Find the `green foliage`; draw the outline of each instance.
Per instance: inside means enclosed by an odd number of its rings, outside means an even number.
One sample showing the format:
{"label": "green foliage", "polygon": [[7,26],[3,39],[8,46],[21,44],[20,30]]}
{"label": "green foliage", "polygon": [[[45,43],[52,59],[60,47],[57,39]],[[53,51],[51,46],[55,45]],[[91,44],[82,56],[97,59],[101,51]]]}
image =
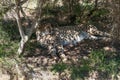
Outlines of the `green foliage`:
{"label": "green foliage", "polygon": [[88,76],[89,76],[89,73],[92,69],[90,65],[90,63],[89,59],[87,59],[81,58],[80,61],[80,63],[75,65],[73,65],[70,67],[71,73],[71,79],[74,80],[78,80],[76,79],[80,80],[78,79],[83,79]]}
{"label": "green foliage", "polygon": [[15,54],[16,50],[18,46],[18,42],[16,40],[15,42],[11,41],[9,37],[4,31],[0,30],[0,57],[4,57],[9,56]]}
{"label": "green foliage", "polygon": [[104,8],[100,8],[100,9],[95,10],[91,16],[91,21],[95,22],[93,21],[99,21],[106,20],[107,16],[109,12],[108,10]]}
{"label": "green foliage", "polygon": [[[0,44],[0,58],[4,57],[13,56],[16,52],[18,47],[17,43],[18,44],[18,42],[16,43],[10,42],[7,44],[8,43],[4,44]],[[6,42],[7,42],[7,41],[6,40]]]}
{"label": "green foliage", "polygon": [[6,23],[5,24],[2,18],[2,14],[0,17],[1,17],[0,20],[0,58],[5,57],[11,56],[16,53],[16,51],[18,47],[18,40],[12,41],[14,40],[10,40],[13,39],[10,37],[15,36],[16,36],[16,33],[13,32],[17,32],[16,31],[12,24],[14,23],[10,24]]}
{"label": "green foliage", "polygon": [[81,79],[83,79],[89,75],[89,71],[91,70],[90,66],[86,65],[81,65],[83,66],[73,66],[71,69],[71,78],[74,80],[83,78]]}
{"label": "green foliage", "polygon": [[51,70],[57,72],[62,72],[66,69],[67,69],[68,66],[64,63],[57,63],[59,64],[55,64]]}
{"label": "green foliage", "polygon": [[32,42],[28,41],[26,45],[25,51],[28,52],[29,55],[33,55],[33,54],[35,50],[35,48],[39,47],[38,46],[37,42],[34,42],[30,41]]}
{"label": "green foliage", "polygon": [[64,63],[60,63],[53,65],[53,68],[51,70],[55,72],[59,72],[60,73],[66,71],[64,70],[69,70],[71,75],[71,79],[74,80],[78,80],[76,79],[80,80],[78,79],[84,79],[84,77],[88,76],[90,71],[91,71],[91,66],[88,65],[90,64],[88,60],[82,59],[81,60],[81,64],[80,65],[78,64],[79,65],[74,64],[76,65],[72,64],[74,65],[69,65]]}
{"label": "green foliage", "polygon": [[[120,54],[118,54],[107,52],[103,50],[94,50],[89,54],[88,59],[81,58],[79,62],[81,63],[79,64],[72,65],[70,64],[60,63],[53,65],[52,71],[59,72],[64,72],[67,68],[69,71],[70,69],[71,75],[72,80],[80,79],[80,78],[84,79],[87,75],[88,76],[91,71],[97,71],[100,75],[101,73],[102,77],[107,78],[111,76],[111,75],[115,75],[116,76],[119,72],[120,74],[119,68],[120,70]],[[6,57],[11,56],[16,53],[16,51],[18,47],[18,43],[19,37],[20,39],[18,28],[17,30],[17,25],[15,21],[5,21],[2,19],[2,15],[8,10],[6,9],[0,8],[0,44],[0,59]],[[76,15],[76,24],[82,23],[83,21],[88,22],[89,22],[92,24],[96,23],[98,27],[98,22],[101,22],[106,23],[103,21],[107,20],[107,16],[109,12],[106,8],[99,8],[99,6],[96,10],[94,7],[94,4],[90,3],[89,2],[88,0],[84,0],[82,4],[75,4],[71,6],[72,8],[72,14]],[[70,10],[68,5],[64,5],[60,7],[58,6],[54,6],[54,4],[45,4],[43,8],[43,16],[47,17],[51,16],[57,18],[62,16],[64,18],[67,13],[68,15]],[[30,51],[27,53],[34,53],[35,48],[39,46],[38,45],[36,42],[28,42],[26,46],[26,50],[24,51]],[[88,14],[93,10],[92,14],[89,17]],[[54,22],[53,19],[52,22]],[[62,15],[63,14],[65,15]]]}
{"label": "green foliage", "polygon": [[89,55],[88,59],[81,58],[79,61],[79,64],[70,64],[60,63],[53,65],[52,71],[59,72],[65,72],[63,71],[68,70],[70,71],[71,79],[74,80],[78,80],[82,79],[84,80],[86,76],[87,77],[89,76],[89,72],[90,73],[93,71],[97,71],[100,77],[101,75],[102,79],[107,79],[111,77],[113,74],[115,78],[120,71],[119,70],[120,66],[119,68],[120,64],[120,56],[119,54],[117,55],[113,53],[107,52],[103,50],[93,50]]}
{"label": "green foliage", "polygon": [[10,20],[6,21],[2,20],[1,23],[2,21],[1,27],[0,27],[3,33],[4,32],[6,35],[7,36],[9,37],[6,37],[13,41],[15,40],[19,40],[20,38],[19,32],[18,29],[16,22],[17,21]]}
{"label": "green foliage", "polygon": [[83,20],[84,22],[84,20],[92,9],[94,8],[93,4],[85,3],[81,4],[78,4],[74,5],[73,10],[74,14],[77,16],[76,20],[76,24],[78,24],[82,22]]}
{"label": "green foliage", "polygon": [[90,55],[91,67],[92,65],[93,70],[98,71],[100,74],[103,73],[107,74],[102,76],[106,78],[111,76],[112,75],[117,75],[119,72],[118,68],[119,70],[120,60],[118,60],[118,56],[119,58],[120,56],[116,55],[112,53],[107,52],[103,50],[94,50],[96,51],[92,51]]}
{"label": "green foliage", "polygon": [[[46,2],[43,8],[43,15],[47,17],[54,17],[58,19],[61,18],[69,17],[69,14],[72,14],[76,16],[75,24],[86,23],[94,24],[95,26],[95,22],[97,24],[98,22],[102,22],[103,23],[108,22],[108,17],[107,19],[109,12],[109,10],[104,7],[101,8],[100,6],[99,8],[99,2],[97,7],[95,7],[95,3],[90,2],[92,1],[87,0],[83,0],[82,3],[76,2],[80,0],[75,0],[77,1],[73,1],[72,5],[70,2],[64,1],[63,2],[63,6],[57,6],[54,4],[48,3]],[[56,0],[55,4],[57,1],[58,0]],[[63,14],[65,15],[60,15]]]}

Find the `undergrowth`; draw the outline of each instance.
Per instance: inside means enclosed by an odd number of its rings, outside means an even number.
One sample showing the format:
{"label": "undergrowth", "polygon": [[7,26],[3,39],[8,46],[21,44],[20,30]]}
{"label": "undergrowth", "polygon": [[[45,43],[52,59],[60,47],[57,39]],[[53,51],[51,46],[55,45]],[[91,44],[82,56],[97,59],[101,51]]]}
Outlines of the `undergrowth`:
{"label": "undergrowth", "polygon": [[63,73],[66,70],[70,70],[71,79],[74,80],[81,80],[81,79],[83,80],[91,74],[89,73],[96,72],[98,73],[97,79],[98,78],[102,80],[110,79],[111,78],[115,80],[117,80],[118,77],[116,76],[120,73],[119,68],[120,70],[120,61],[119,59],[120,55],[118,54],[107,52],[103,50],[94,50],[88,55],[88,59],[81,58],[79,62],[81,62],[74,65],[70,64],[60,63],[53,65],[52,71],[58,72],[58,73],[62,71]]}

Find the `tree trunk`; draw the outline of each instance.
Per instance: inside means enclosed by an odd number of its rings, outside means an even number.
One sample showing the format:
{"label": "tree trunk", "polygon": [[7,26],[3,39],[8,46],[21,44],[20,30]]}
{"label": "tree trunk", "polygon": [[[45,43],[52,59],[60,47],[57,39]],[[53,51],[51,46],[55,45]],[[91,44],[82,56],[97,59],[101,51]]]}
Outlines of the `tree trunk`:
{"label": "tree trunk", "polygon": [[[36,16],[37,16],[34,21],[33,24],[27,33],[25,33],[22,27],[22,24],[20,18],[21,18],[20,15],[20,11],[23,13],[24,13],[23,10],[20,8],[22,8],[20,4],[21,0],[15,0],[16,2],[16,9],[15,14],[16,12],[16,18],[18,26],[19,31],[21,38],[21,39],[18,50],[18,54],[20,55],[24,52],[25,46],[31,36],[33,32],[37,27],[39,23],[39,20],[41,16],[42,7],[43,3],[42,0],[38,0],[37,7]],[[24,16],[25,18],[26,16],[27,15],[23,14]],[[22,10],[22,11],[21,11],[21,10]]]}
{"label": "tree trunk", "polygon": [[20,55],[24,52],[25,44],[27,43],[28,39],[28,37],[23,38],[25,39],[21,39],[18,50],[18,54]]}
{"label": "tree trunk", "polygon": [[111,33],[112,31],[113,39],[113,44],[117,44],[115,43],[119,44],[120,42],[120,0],[114,0],[110,3],[113,3],[111,4],[112,10],[113,24],[113,27]]}

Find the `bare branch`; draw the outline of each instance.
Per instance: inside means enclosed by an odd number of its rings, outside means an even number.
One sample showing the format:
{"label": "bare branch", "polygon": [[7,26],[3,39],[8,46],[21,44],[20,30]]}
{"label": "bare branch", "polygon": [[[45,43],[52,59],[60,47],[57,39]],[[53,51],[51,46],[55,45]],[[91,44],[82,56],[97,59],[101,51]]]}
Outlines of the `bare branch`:
{"label": "bare branch", "polygon": [[26,15],[22,9],[21,5],[20,4],[21,1],[19,0],[15,0],[16,2],[16,16],[17,14],[16,18],[19,30],[21,38],[21,39],[18,51],[19,55],[21,55],[24,51],[25,45],[31,36],[33,32],[37,27],[39,23],[39,21],[41,17],[42,8],[43,2],[42,0],[38,0],[36,12],[36,16],[34,21],[32,25],[26,34],[25,33],[23,30],[20,18],[20,10],[23,14],[25,18],[26,16]]}
{"label": "bare branch", "polygon": [[19,30],[21,38],[24,38],[25,34],[23,30],[20,18],[20,11],[19,6],[20,0],[16,0],[16,18]]}

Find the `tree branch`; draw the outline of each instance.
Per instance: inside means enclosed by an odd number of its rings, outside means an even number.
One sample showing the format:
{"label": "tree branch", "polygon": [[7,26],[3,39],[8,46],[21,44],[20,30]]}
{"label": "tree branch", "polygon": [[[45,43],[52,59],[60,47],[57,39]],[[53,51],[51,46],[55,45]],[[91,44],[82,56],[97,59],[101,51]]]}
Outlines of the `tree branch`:
{"label": "tree branch", "polygon": [[[20,44],[18,50],[18,54],[21,55],[24,51],[25,45],[31,36],[34,30],[38,27],[39,21],[41,17],[42,8],[43,2],[44,1],[38,0],[38,1],[36,13],[36,17],[33,23],[33,24],[29,30],[25,35],[25,32],[23,31],[22,24],[20,18],[20,11],[23,11],[20,9],[22,9],[21,5],[20,4],[21,1],[19,0],[15,0],[16,2],[16,12],[15,10],[16,14],[16,18],[19,30],[21,38]],[[24,18],[26,16],[24,12],[23,12]]]}

